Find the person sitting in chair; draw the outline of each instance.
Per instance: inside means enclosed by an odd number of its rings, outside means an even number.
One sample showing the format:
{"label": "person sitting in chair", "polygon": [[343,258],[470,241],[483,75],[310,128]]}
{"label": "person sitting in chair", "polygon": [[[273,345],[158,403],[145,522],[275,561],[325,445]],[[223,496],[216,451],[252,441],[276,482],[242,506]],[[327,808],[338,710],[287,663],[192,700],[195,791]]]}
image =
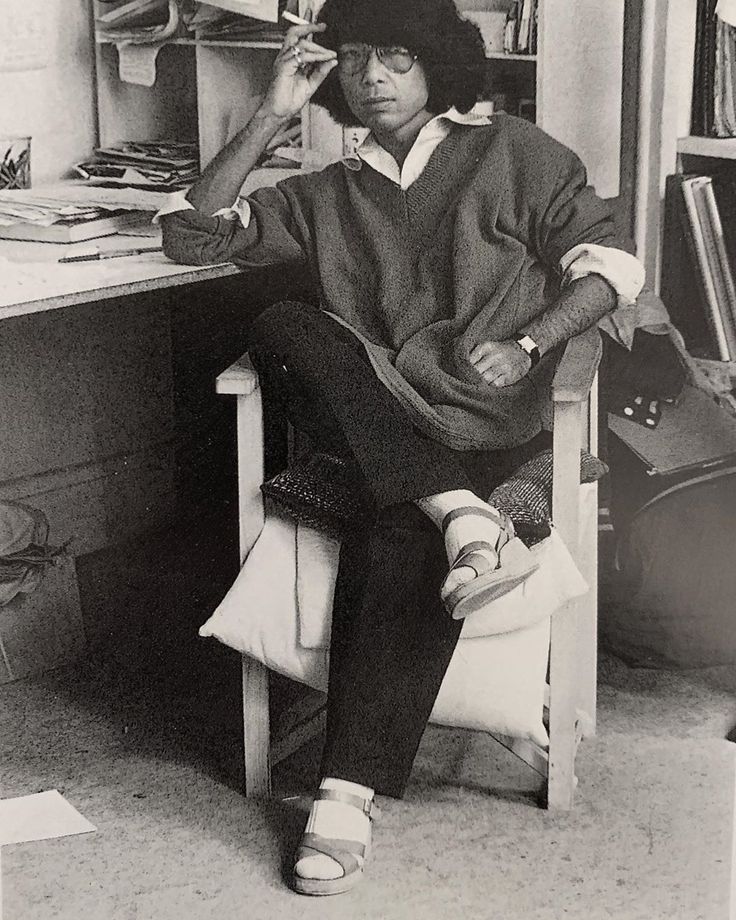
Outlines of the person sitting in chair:
{"label": "person sitting in chair", "polygon": [[[326,733],[320,784],[293,867],[293,888],[304,894],[323,895],[346,891],[361,878],[370,841],[374,793],[402,796],[421,737],[466,617],[521,583],[534,569],[533,555],[515,534],[511,521],[484,500],[496,486],[549,442],[541,424],[544,398],[564,343],[612,311],[619,300],[634,301],[643,283],[643,270],[627,242],[616,235],[608,206],[589,188],[582,163],[571,151],[529,123],[478,103],[486,76],[481,33],[446,0],[326,0],[315,23],[288,28],[266,95],[250,121],[213,160],[186,195],[162,209],[163,247],[170,259],[189,264],[232,262],[246,269],[267,265],[299,265],[320,293],[320,305],[284,301],[263,310],[251,325],[247,344],[265,390],[320,449],[350,463],[357,493],[371,510],[343,539],[333,609]],[[240,197],[241,186],[272,138],[310,101],[323,105],[338,122],[370,129],[355,156]]]}

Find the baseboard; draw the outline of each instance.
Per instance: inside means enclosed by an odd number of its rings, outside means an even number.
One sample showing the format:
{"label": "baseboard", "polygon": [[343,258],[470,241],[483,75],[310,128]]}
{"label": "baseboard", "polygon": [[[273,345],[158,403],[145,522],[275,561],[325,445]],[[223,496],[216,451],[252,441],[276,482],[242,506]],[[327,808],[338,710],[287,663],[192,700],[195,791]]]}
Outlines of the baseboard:
{"label": "baseboard", "polygon": [[150,444],[137,451],[74,466],[50,471],[0,484],[0,500],[21,501],[41,510],[47,515],[51,527],[50,542],[58,545],[70,541],[69,550],[76,557],[134,537],[151,529],[163,526],[173,518],[176,498],[174,438],[158,443]]}

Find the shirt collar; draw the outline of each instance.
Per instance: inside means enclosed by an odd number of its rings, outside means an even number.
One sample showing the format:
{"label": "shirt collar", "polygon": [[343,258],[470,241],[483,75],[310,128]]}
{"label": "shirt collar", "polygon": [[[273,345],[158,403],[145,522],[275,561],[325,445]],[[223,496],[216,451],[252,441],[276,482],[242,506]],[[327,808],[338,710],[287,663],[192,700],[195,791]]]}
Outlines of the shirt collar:
{"label": "shirt collar", "polygon": [[[453,123],[472,127],[490,125],[492,120],[493,104],[489,102],[479,102],[468,112],[462,113],[453,107],[435,116],[422,127],[414,143],[414,147],[421,143],[437,143],[446,137]],[[369,133],[356,150],[354,155],[346,158],[342,161],[347,168],[354,170],[360,170],[364,161],[371,166],[376,157],[383,157],[387,155],[373,135]]]}

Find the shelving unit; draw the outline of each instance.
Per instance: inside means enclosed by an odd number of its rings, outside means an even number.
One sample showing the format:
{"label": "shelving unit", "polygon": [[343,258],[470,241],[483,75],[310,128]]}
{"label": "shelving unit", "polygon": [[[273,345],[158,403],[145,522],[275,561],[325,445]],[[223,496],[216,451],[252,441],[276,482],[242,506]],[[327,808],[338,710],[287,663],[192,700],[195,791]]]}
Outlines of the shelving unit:
{"label": "shelving unit", "polygon": [[688,136],[677,140],[677,152],[680,156],[684,155],[731,160],[736,160],[736,138],[719,138]]}
{"label": "shelving unit", "polygon": [[[540,12],[537,55],[492,52],[488,54],[489,92],[510,92],[535,108],[537,124],[576,151],[588,167],[590,177],[600,193],[609,198],[618,195],[622,49],[624,0],[581,0],[573,16],[566,0],[543,0]],[[107,147],[128,140],[158,140],[167,138],[198,141],[203,166],[255,112],[266,90],[279,43],[270,41],[236,41],[179,37],[169,40],[159,51],[156,63],[156,80],[152,88],[120,82],[117,48],[108,42],[97,42],[97,82],[100,144]],[[343,132],[319,107],[307,106],[302,117],[302,138],[312,166],[343,156]],[[461,10],[506,11],[509,0],[459,0]]]}

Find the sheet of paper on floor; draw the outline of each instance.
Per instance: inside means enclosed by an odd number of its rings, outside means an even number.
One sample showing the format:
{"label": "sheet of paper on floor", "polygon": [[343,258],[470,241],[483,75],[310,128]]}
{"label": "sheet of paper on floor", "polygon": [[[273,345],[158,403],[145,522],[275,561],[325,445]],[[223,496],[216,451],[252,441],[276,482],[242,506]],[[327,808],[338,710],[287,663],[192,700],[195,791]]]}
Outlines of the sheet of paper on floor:
{"label": "sheet of paper on floor", "polygon": [[56,790],[49,791],[13,798],[0,800],[0,845],[48,839],[96,831],[96,827],[85,818]]}

